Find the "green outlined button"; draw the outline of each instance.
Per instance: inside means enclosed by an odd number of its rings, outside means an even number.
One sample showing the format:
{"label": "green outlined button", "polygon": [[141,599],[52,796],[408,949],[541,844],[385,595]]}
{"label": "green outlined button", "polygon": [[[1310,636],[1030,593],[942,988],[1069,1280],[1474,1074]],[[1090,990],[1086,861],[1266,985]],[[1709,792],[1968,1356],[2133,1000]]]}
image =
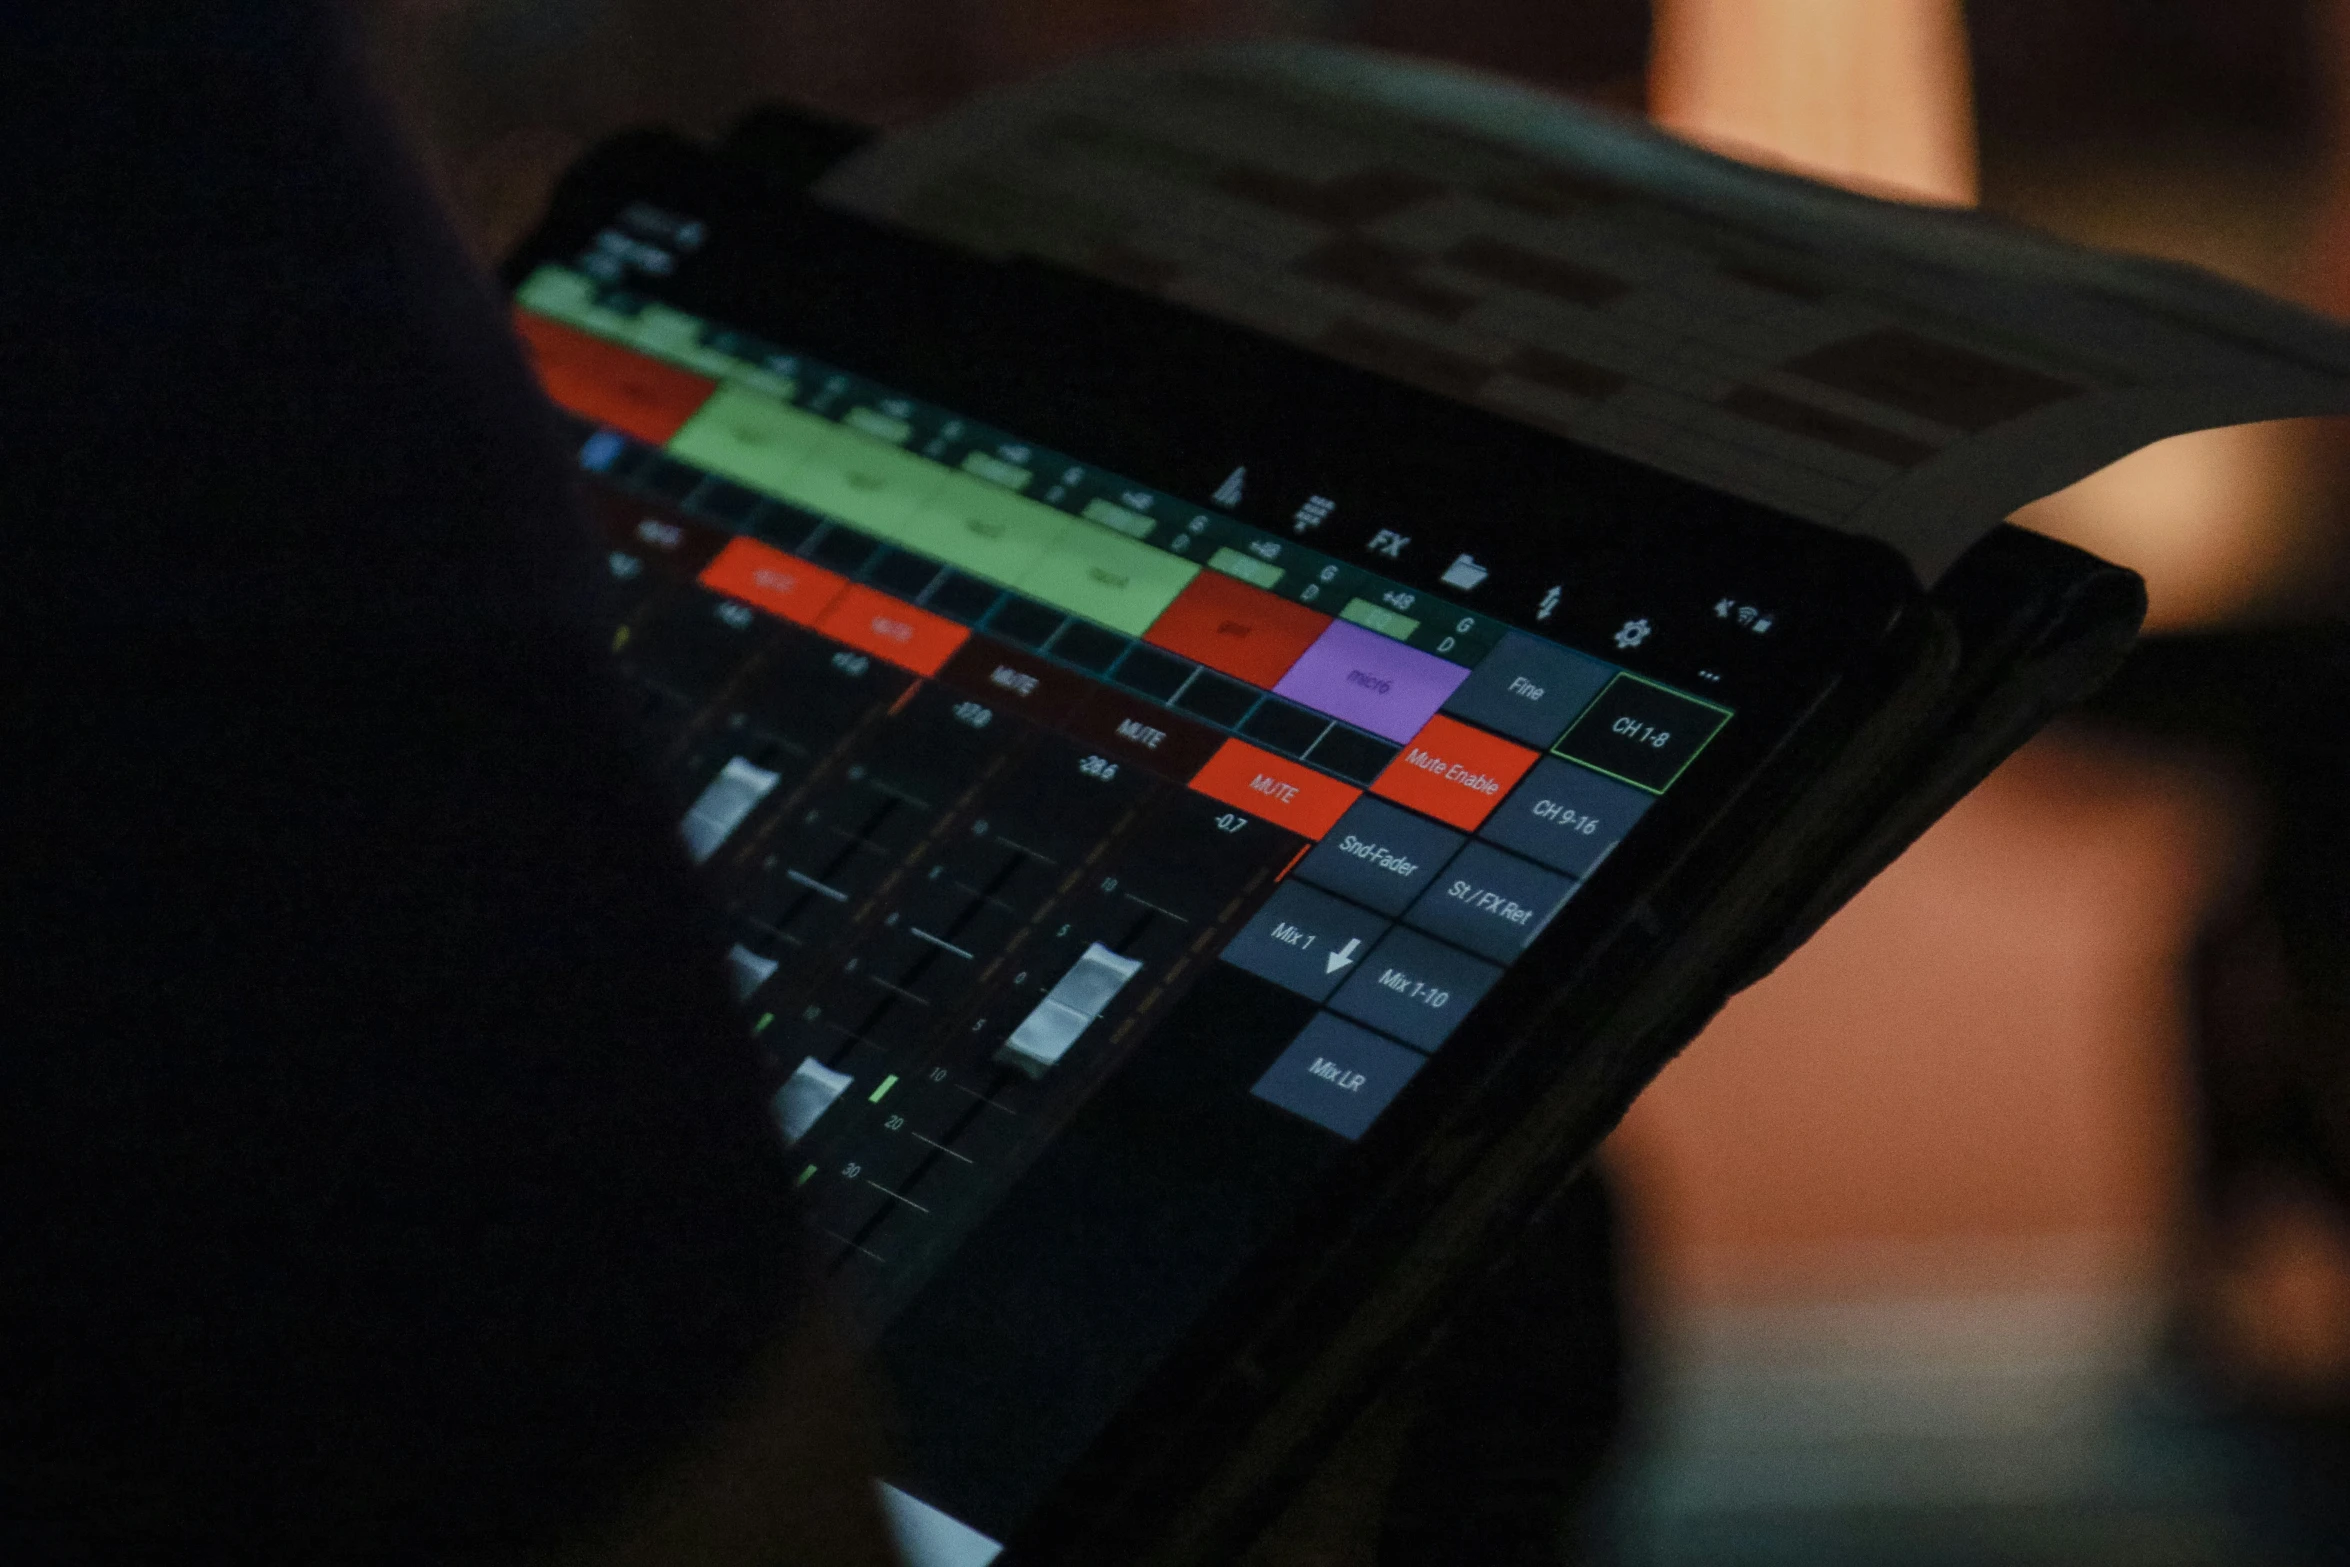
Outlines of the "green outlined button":
{"label": "green outlined button", "polygon": [[1634,675],[1618,673],[1553,748],[1556,754],[1655,793],[1663,793],[1732,717],[1731,711]]}

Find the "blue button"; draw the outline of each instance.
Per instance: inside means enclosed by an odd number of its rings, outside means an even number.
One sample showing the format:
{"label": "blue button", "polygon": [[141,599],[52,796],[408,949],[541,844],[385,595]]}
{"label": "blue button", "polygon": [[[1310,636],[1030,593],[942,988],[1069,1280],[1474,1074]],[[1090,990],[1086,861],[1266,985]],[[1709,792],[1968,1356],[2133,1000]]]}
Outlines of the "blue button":
{"label": "blue button", "polygon": [[610,429],[599,429],[588,437],[579,452],[579,461],[584,468],[597,472],[606,472],[624,452],[629,444],[625,437]]}
{"label": "blue button", "polygon": [[1366,952],[1387,928],[1387,922],[1377,915],[1295,881],[1284,883],[1223,950],[1222,959],[1319,1003],[1356,970]]}
{"label": "blue button", "polygon": [[1354,804],[1315,848],[1299,863],[1295,875],[1385,913],[1399,915],[1434,878],[1465,840],[1463,834],[1368,795]]}
{"label": "blue button", "polygon": [[1255,1085],[1251,1093],[1353,1141],[1363,1134],[1423,1063],[1425,1057],[1324,1012],[1315,1017]]}
{"label": "blue button", "polygon": [[1505,965],[1518,957],[1573,894],[1580,883],[1481,843],[1470,844],[1419,898],[1406,917],[1408,923]]}
{"label": "blue button", "polygon": [[1653,802],[1654,795],[1569,762],[1549,757],[1541,761],[1479,829],[1479,836],[1526,855],[1540,863],[1578,877],[1588,876]]}
{"label": "blue button", "polygon": [[1500,976],[1502,969],[1407,929],[1395,929],[1354,970],[1329,1003],[1333,1009],[1425,1051],[1433,1051],[1449,1037]]}
{"label": "blue button", "polygon": [[1479,723],[1539,749],[1548,749],[1615,673],[1612,666],[1544,640],[1511,631],[1480,663],[1445,703],[1443,712]]}

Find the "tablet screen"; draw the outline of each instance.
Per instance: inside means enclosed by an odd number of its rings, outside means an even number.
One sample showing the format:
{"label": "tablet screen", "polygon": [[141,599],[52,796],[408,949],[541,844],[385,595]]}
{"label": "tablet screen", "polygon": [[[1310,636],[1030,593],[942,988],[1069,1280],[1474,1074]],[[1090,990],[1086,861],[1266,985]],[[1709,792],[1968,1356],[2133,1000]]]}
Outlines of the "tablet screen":
{"label": "tablet screen", "polygon": [[[775,343],[546,265],[519,288],[517,322],[549,391],[579,422],[579,456],[623,601],[615,648],[647,746],[675,788],[681,837],[725,901],[734,984],[764,1059],[826,1272],[895,1383],[911,1494],[987,1537],[1005,1536],[1256,1246],[1277,1235],[1330,1162],[1399,1111],[1496,985],[1738,719],[1723,699],[1633,670],[1647,622],[1567,637],[1556,587],[1514,582],[1507,614],[1474,551],[1402,572],[1415,541],[1389,528],[1341,554],[1308,496],[1282,529],[1258,527]],[[1770,634],[1769,612],[1723,599],[1711,613],[1753,637]]]}

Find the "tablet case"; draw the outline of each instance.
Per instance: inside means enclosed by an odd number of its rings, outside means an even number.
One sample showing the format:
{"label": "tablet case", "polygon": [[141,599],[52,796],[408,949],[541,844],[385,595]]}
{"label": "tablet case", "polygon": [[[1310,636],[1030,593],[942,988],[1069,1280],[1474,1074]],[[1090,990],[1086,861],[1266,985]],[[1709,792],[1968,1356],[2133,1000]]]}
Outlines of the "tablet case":
{"label": "tablet case", "polygon": [[[1568,1066],[1519,1059],[1496,1070],[1517,1080],[1509,1093],[1489,1093],[1431,1143],[1418,1168],[1353,1216],[1357,1245],[1334,1247],[1327,1268],[1277,1302],[1257,1301],[1200,1335],[1217,1346],[1217,1363],[1193,1366],[1180,1404],[1130,1408],[1067,1487],[1090,1498],[1082,1513],[1045,1514],[1022,1542],[1020,1561],[1195,1563],[1232,1560],[1273,1521],[1315,1465],[1380,1396],[1437,1355],[1467,1302],[1511,1267],[1515,1239],[1550,1223],[1594,1149],[1641,1090],[1737,991],[1770,971],[1969,789],[2055,714],[2094,690],[2128,653],[2145,606],[2140,579],[2080,550],[2004,525],[1973,547],[1936,587],[1896,656],[1837,695],[1867,713],[1856,740],[1821,765],[1800,797],[1742,800],[1742,841],[1759,846],[1738,864],[1694,864],[1670,880],[1635,921],[1665,953],[1602,1018],[1564,1009],[1550,1022],[1579,1045]],[[867,137],[863,130],[772,105],[746,118],[717,154],[757,171],[787,200]],[[1512,1104],[1511,1124],[1478,1124],[1498,1099]],[[1350,1263],[1368,1253],[1389,1258],[1375,1278]]]}

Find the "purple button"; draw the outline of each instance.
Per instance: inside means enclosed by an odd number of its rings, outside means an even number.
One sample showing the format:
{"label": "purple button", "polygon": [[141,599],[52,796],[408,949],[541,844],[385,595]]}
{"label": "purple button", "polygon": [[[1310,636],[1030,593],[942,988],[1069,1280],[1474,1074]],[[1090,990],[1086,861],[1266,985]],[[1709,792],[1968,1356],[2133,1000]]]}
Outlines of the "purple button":
{"label": "purple button", "polygon": [[1334,621],[1276,685],[1277,694],[1396,742],[1412,739],[1470,672],[1465,668],[1349,622]]}

